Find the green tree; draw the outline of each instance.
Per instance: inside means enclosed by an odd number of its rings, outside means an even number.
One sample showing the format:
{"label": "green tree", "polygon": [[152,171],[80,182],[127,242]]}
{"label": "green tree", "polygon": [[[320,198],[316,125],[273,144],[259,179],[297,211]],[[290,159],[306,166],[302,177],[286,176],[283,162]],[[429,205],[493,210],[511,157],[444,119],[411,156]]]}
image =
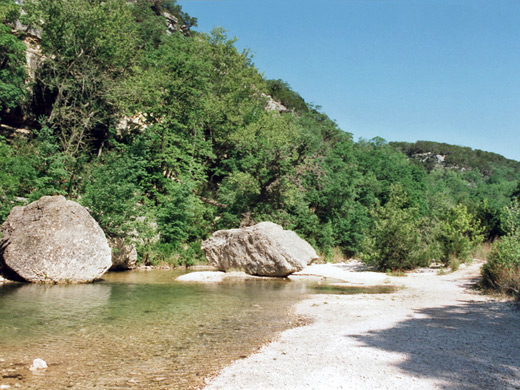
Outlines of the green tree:
{"label": "green tree", "polygon": [[440,229],[438,239],[440,243],[442,254],[441,259],[445,265],[449,264],[452,259],[457,259],[463,261],[469,260],[473,252],[483,239],[483,230],[479,222],[468,210],[466,206],[459,204],[448,211],[444,217],[440,222]]}
{"label": "green tree", "polygon": [[279,80],[267,80],[267,85],[269,89],[269,94],[274,100],[279,102],[283,105],[288,109],[298,113],[305,113],[309,111],[309,107],[304,100],[299,94],[292,90],[288,83],[287,83],[282,80],[278,79]]}
{"label": "green tree", "polygon": [[25,81],[26,77],[25,60],[25,52],[26,48],[22,40],[12,32],[14,24],[19,17],[19,7],[13,0],[0,0],[0,116],[7,109],[16,107],[26,95]]}
{"label": "green tree", "polygon": [[39,105],[45,108],[44,124],[55,131],[63,151],[72,156],[76,156],[83,152],[95,148],[99,155],[111,127],[115,127],[118,117],[117,105],[112,93],[119,80],[124,77],[137,53],[136,42],[138,42],[135,21],[125,0],[94,1],[82,0],[27,0],[28,20],[39,20],[39,27],[42,31],[41,46],[45,60],[36,73],[36,81],[41,92],[35,96]]}
{"label": "green tree", "polygon": [[383,206],[378,206],[374,211],[375,224],[372,230],[366,235],[362,257],[363,261],[381,270],[403,270],[412,269],[418,266],[427,266],[430,260],[424,239],[421,234],[421,223],[417,209],[406,207],[408,201],[405,191],[398,185],[392,185],[389,201]]}
{"label": "green tree", "polygon": [[37,159],[34,154],[34,149],[23,140],[14,145],[8,144],[4,137],[0,136],[0,223],[3,222],[11,210],[15,206],[22,205],[25,203],[23,198],[29,195],[34,187],[37,176]]}
{"label": "green tree", "polygon": [[147,169],[148,162],[139,145],[133,144],[127,152],[115,150],[108,153],[92,167],[87,183],[85,183],[84,194],[81,199],[81,203],[88,208],[108,236],[113,237],[122,237],[144,235],[148,234],[146,224],[153,220],[153,213],[149,210],[148,203],[144,193],[146,179],[148,174]]}

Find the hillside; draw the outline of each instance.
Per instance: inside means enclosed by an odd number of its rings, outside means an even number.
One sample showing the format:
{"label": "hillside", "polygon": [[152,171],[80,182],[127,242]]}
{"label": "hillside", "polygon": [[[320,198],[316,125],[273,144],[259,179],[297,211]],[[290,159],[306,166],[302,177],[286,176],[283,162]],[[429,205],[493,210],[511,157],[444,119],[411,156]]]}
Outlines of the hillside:
{"label": "hillside", "polygon": [[[356,142],[325,114],[307,102],[283,80],[266,80],[254,64],[248,52],[240,52],[221,27],[208,34],[196,32],[196,19],[185,13],[174,0],[105,0],[25,0],[22,8],[13,0],[0,1],[0,123],[5,133],[0,139],[0,221],[4,220],[13,206],[26,204],[44,195],[60,194],[86,205],[109,237],[118,237],[137,247],[140,262],[152,264],[163,262],[189,264],[201,257],[200,242],[216,230],[270,220],[298,232],[330,259],[337,255],[359,255],[383,269],[411,268],[438,259],[448,263],[453,256],[467,258],[481,239],[504,235],[504,207],[509,205],[520,176],[517,164],[494,154],[441,144],[420,142],[416,144],[388,143],[379,138]],[[442,159],[441,169],[432,169],[432,155],[435,165]],[[421,159],[421,165],[410,161],[408,156]]]}
{"label": "hillside", "polygon": [[414,143],[398,142],[391,142],[390,145],[396,149],[404,153],[409,157],[419,162],[429,171],[437,167],[452,168],[463,170],[478,170],[486,176],[489,176],[498,170],[507,171],[510,179],[517,178],[520,173],[520,162],[508,159],[498,154],[471,148],[430,141],[418,141]]}

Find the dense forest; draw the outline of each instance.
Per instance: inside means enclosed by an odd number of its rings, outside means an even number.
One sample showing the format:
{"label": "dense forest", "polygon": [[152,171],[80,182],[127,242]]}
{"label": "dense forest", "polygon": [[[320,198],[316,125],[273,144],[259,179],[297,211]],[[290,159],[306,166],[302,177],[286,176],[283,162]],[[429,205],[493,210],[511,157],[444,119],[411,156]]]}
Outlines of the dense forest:
{"label": "dense forest", "polygon": [[0,222],[5,219],[13,206],[24,205],[44,195],[61,194],[87,207],[109,237],[118,237],[137,245],[140,262],[154,264],[165,262],[189,265],[201,257],[200,242],[214,231],[270,220],[298,232],[316,247],[327,261],[339,256],[357,256],[383,270],[410,269],[437,261],[453,267],[469,258],[480,242],[498,240],[486,270],[490,286],[514,292],[520,285],[504,279],[518,272],[520,255],[518,207],[520,164],[494,154],[457,146],[421,141],[414,144],[388,143],[381,138],[355,141],[319,108],[308,103],[283,80],[265,80],[247,51],[240,52],[221,27],[208,34],[196,32],[196,19],[186,14],[174,0],[23,0],[23,6],[12,0],[0,0]]}

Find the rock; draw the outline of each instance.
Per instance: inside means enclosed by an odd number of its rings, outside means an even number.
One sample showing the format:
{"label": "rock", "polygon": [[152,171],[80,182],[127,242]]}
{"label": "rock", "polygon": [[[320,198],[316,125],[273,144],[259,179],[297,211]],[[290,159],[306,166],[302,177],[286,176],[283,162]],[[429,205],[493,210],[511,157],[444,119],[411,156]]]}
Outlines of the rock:
{"label": "rock", "polygon": [[111,259],[111,252],[103,231],[85,208],[75,202],[67,200],[62,196],[46,196],[26,206],[14,207],[6,220],[1,227],[3,236],[0,242],[0,274],[8,279],[44,283],[76,283],[89,282],[102,276],[112,264]]}
{"label": "rock", "polygon": [[109,244],[112,249],[112,265],[110,270],[127,270],[136,268],[137,255],[135,244],[131,243],[127,245],[124,238],[113,238],[109,240]]}
{"label": "rock", "polygon": [[280,113],[290,111],[283,104],[279,102],[274,100],[271,96],[263,94],[264,97],[265,95],[268,99],[265,109],[267,111],[275,111]]}
{"label": "rock", "polygon": [[221,271],[226,271],[233,268],[240,269],[251,275],[268,276],[285,276],[301,270],[318,257],[311,245],[301,238],[293,231],[285,230],[280,226],[271,222],[262,222],[251,227],[218,231],[202,243],[202,249],[210,265],[214,266]]}
{"label": "rock", "polygon": [[35,371],[44,369],[48,368],[47,364],[44,360],[37,358],[38,359],[34,359],[32,364],[30,368],[31,371]]}
{"label": "rock", "polygon": [[182,282],[205,283],[219,283],[225,281],[238,281],[242,280],[255,279],[255,277],[249,275],[243,272],[227,272],[227,273],[220,271],[199,271],[197,272],[193,272],[179,276],[176,280]]}

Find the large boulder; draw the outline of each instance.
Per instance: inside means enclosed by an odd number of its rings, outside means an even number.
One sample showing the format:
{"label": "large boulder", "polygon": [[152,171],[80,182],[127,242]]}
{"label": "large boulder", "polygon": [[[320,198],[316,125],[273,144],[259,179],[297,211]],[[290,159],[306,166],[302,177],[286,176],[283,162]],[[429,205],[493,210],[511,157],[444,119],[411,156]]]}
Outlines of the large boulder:
{"label": "large boulder", "polygon": [[110,270],[117,271],[130,270],[136,268],[137,258],[137,252],[136,247],[134,243],[127,243],[124,238],[113,238],[109,240],[109,244],[112,249],[112,265]]}
{"label": "large boulder", "polygon": [[293,231],[285,230],[280,226],[271,222],[262,222],[256,225],[244,228],[218,231],[202,243],[202,249],[210,265],[217,267],[221,271],[226,271],[230,269],[240,269],[251,275],[268,276],[285,276],[301,270],[318,257],[311,245],[301,238]]}
{"label": "large boulder", "polygon": [[47,283],[78,283],[89,282],[102,276],[112,264],[111,259],[111,252],[104,233],[97,223],[84,207],[75,202],[67,200],[62,196],[46,196],[24,207],[14,207],[6,220],[1,227],[3,236],[0,242],[0,272],[5,278],[30,282]]}

